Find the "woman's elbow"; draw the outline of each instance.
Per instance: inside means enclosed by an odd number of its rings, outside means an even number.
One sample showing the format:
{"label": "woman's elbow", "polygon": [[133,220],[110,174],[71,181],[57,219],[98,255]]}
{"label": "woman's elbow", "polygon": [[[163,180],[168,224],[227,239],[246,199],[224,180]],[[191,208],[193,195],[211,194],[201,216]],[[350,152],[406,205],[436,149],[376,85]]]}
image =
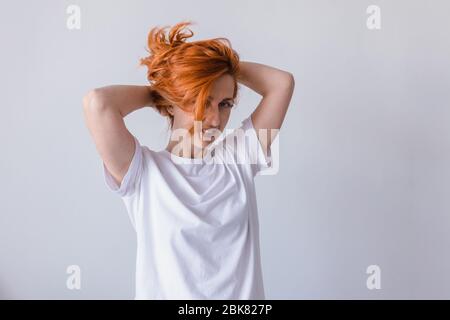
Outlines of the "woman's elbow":
{"label": "woman's elbow", "polygon": [[293,74],[289,72],[287,72],[287,80],[290,86],[291,85],[293,88],[295,85],[295,79]]}
{"label": "woman's elbow", "polygon": [[83,107],[86,108],[99,108],[104,104],[103,101],[102,95],[99,89],[92,89],[84,95],[83,100]]}

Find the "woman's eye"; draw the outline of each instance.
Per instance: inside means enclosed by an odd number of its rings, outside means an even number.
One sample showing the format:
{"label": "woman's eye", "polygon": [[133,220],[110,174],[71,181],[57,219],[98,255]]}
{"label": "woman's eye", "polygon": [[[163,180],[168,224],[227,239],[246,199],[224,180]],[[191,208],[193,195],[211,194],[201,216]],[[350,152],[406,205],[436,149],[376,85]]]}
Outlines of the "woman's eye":
{"label": "woman's eye", "polygon": [[[228,108],[233,107],[234,104],[233,104],[229,102],[223,102],[219,103],[219,106]],[[211,106],[211,102],[209,101],[207,101],[206,107],[209,108]]]}
{"label": "woman's eye", "polygon": [[228,102],[226,102],[225,105],[227,107],[231,107],[234,105]]}

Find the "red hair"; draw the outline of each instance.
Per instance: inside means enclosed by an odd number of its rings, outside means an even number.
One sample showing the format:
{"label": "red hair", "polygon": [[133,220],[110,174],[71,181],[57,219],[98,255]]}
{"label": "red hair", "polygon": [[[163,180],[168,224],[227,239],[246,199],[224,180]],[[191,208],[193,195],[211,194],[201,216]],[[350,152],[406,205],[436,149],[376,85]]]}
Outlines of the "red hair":
{"label": "red hair", "polygon": [[[233,99],[237,97],[238,89],[237,77],[239,70],[239,56],[232,48],[230,41],[226,38],[218,38],[189,42],[185,40],[193,36],[193,32],[188,28],[189,33],[183,32],[184,28],[193,22],[185,21],[174,25],[166,36],[165,30],[168,26],[160,28],[156,27],[150,30],[148,37],[148,56],[140,59],[140,64],[148,67],[147,78],[151,85],[152,91],[153,105],[160,114],[169,118],[170,128],[173,128],[173,116],[167,112],[167,108],[173,104],[188,112],[193,112],[195,121],[203,121],[204,110],[213,82],[225,74],[230,74],[234,79],[234,86]],[[190,131],[192,135],[193,126]]]}

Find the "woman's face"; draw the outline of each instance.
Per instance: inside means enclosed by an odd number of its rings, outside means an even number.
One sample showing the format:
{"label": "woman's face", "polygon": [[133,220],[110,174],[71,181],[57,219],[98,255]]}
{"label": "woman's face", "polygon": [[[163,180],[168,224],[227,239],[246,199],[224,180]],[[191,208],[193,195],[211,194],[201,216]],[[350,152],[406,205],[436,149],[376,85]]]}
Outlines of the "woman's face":
{"label": "woman's face", "polygon": [[[189,136],[189,129],[194,125],[194,137],[196,134],[203,148],[212,142],[214,138],[217,138],[224,129],[229,119],[234,102],[233,98],[234,86],[234,80],[231,75],[227,74],[217,79],[213,84],[210,95],[204,113],[204,120],[201,122],[194,123],[194,116],[192,112],[187,112],[176,106],[170,111],[174,117],[171,142],[168,144],[176,144],[180,143],[180,136]],[[189,143],[193,145],[195,137]]]}

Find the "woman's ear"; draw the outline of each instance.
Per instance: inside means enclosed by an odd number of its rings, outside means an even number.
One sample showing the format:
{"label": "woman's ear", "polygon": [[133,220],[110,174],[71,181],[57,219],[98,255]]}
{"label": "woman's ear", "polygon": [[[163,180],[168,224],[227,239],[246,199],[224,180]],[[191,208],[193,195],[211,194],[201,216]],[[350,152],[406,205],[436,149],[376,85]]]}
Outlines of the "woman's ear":
{"label": "woman's ear", "polygon": [[171,115],[173,116],[174,115],[173,106],[169,106],[168,108],[167,106],[167,112]]}

